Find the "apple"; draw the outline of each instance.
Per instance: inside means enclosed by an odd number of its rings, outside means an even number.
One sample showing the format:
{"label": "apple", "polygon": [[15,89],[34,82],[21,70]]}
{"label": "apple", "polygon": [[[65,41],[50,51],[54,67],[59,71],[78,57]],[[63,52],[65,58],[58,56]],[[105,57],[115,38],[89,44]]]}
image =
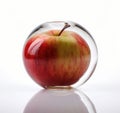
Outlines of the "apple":
{"label": "apple", "polygon": [[70,86],[76,83],[84,74],[88,68],[90,63],[91,57],[91,52],[89,46],[85,40],[77,33],[66,29],[72,26],[67,23],[65,23],[65,24],[61,30],[54,29],[50,30],[44,32],[34,33],[26,40],[23,51],[23,59],[25,67],[28,73],[34,81],[35,81],[40,85],[45,88],[57,86]]}

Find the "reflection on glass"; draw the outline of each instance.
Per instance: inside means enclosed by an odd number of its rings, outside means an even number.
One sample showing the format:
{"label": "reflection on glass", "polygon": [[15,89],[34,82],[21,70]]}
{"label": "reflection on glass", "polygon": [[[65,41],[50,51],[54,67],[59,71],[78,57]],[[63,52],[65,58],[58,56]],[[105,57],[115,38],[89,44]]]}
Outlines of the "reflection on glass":
{"label": "reflection on glass", "polygon": [[24,113],[96,113],[95,107],[94,106],[88,97],[82,92],[75,89],[47,89],[43,90],[39,92],[29,101],[24,110]]}

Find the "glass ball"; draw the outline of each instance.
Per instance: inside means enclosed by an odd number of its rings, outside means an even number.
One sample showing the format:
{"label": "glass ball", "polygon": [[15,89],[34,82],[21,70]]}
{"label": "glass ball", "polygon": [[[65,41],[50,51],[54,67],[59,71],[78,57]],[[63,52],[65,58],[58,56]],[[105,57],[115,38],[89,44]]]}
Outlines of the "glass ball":
{"label": "glass ball", "polygon": [[95,42],[92,36],[85,28],[78,24],[74,22],[68,21],[69,22],[59,21],[55,21],[51,22],[47,22],[40,25],[31,32],[26,41],[23,50],[23,60],[26,70],[33,80],[41,86],[45,88],[68,88],[75,87],[75,88],[83,84],[90,78],[94,71],[97,63],[98,56],[97,47]]}

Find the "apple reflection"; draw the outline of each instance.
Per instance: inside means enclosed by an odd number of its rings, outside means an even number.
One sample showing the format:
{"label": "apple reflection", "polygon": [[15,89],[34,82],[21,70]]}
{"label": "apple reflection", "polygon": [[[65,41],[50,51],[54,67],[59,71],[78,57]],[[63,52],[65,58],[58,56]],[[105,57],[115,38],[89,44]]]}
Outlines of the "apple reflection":
{"label": "apple reflection", "polygon": [[48,89],[46,90],[42,90],[39,92],[29,101],[24,110],[24,113],[96,113],[96,112],[95,108],[93,104],[87,96],[82,92],[75,89]]}

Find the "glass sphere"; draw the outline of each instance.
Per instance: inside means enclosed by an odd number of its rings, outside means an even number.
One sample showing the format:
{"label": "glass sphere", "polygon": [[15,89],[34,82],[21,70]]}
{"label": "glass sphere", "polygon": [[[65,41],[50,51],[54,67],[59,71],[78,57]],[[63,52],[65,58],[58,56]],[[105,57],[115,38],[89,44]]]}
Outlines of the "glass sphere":
{"label": "glass sphere", "polygon": [[95,69],[97,62],[97,57],[98,57],[96,44],[92,36],[91,35],[85,28],[78,24],[74,22],[68,21],[70,22],[58,21],[54,21],[52,22],[47,22],[42,24],[33,30],[26,40],[23,51],[23,61],[26,69],[31,78],[41,86],[45,88],[64,88],[77,87],[81,85],[87,81],[91,76]]}

